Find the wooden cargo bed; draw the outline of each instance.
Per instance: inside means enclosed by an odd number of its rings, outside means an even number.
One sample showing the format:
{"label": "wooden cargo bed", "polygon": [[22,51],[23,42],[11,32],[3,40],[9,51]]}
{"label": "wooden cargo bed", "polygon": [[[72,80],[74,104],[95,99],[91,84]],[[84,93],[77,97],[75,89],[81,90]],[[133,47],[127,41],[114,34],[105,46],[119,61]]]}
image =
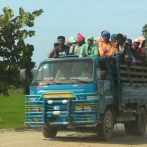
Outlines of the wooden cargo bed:
{"label": "wooden cargo bed", "polygon": [[147,83],[147,64],[142,62],[141,60],[137,60],[137,64],[135,65],[124,64],[120,64],[120,82],[123,83],[140,83],[142,84],[145,83],[143,84]]}

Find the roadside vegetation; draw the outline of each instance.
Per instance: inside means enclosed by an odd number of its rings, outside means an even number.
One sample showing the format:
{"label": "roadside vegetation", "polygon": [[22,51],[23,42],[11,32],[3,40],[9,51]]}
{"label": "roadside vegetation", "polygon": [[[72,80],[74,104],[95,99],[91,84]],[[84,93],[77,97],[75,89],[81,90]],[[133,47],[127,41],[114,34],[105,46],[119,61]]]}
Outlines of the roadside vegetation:
{"label": "roadside vegetation", "polygon": [[25,110],[25,103],[24,105],[25,99],[25,95],[21,93],[22,94],[10,94],[9,97],[4,97],[4,95],[2,94],[0,94],[0,129],[9,128],[13,128],[24,127],[25,125],[24,126],[25,116],[24,114]]}
{"label": "roadside vegetation", "polygon": [[[2,93],[6,96],[9,96],[8,89],[8,85],[12,85],[18,88],[22,86],[25,88],[25,93],[29,94],[29,86],[31,82],[33,77],[32,70],[35,66],[35,62],[32,61],[32,57],[34,49],[34,46],[24,42],[27,38],[35,36],[35,31],[31,29],[35,24],[35,21],[43,12],[42,8],[33,12],[25,12],[25,11],[21,6],[19,9],[19,14],[16,16],[13,10],[8,7],[3,7],[3,12],[0,16],[0,47],[1,45],[0,52],[0,93]],[[20,78],[20,70],[23,69],[27,69],[25,70],[26,76],[26,78]]]}

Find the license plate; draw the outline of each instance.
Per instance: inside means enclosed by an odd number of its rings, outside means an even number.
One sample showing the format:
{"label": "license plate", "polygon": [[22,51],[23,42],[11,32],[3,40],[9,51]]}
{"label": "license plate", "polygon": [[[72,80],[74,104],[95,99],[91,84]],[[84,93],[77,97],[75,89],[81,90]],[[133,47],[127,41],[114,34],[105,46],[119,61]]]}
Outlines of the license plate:
{"label": "license plate", "polygon": [[53,110],[60,110],[60,106],[55,106],[54,105]]}

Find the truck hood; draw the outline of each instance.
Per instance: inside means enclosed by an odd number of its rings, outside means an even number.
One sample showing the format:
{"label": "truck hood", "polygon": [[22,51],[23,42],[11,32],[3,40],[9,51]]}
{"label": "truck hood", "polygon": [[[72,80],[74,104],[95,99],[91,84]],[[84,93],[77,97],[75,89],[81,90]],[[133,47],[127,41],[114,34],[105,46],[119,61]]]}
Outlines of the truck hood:
{"label": "truck hood", "polygon": [[30,89],[30,94],[33,95],[41,95],[42,93],[49,92],[62,92],[67,91],[77,93],[93,93],[95,89],[94,86],[95,88],[95,84],[91,83],[93,84],[82,84],[66,85],[55,85],[39,86],[31,86]]}
{"label": "truck hood", "polygon": [[78,89],[71,89],[73,90],[69,89],[65,89],[63,90],[41,90],[36,93],[39,95],[43,94],[41,93],[50,92],[58,92],[69,91],[75,93],[86,93],[86,90],[85,89],[81,89],[77,90]]}

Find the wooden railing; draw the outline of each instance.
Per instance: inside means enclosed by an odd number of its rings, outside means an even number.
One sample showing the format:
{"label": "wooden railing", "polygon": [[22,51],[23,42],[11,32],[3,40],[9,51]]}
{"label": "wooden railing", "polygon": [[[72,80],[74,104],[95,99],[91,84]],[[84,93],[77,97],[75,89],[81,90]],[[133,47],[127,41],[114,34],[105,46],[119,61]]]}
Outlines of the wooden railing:
{"label": "wooden railing", "polygon": [[123,82],[130,83],[130,82],[137,83],[147,83],[147,64],[144,62],[140,60],[137,60],[136,65],[132,65],[126,64],[128,65],[124,64],[120,64],[120,75],[121,83],[125,83]]}

